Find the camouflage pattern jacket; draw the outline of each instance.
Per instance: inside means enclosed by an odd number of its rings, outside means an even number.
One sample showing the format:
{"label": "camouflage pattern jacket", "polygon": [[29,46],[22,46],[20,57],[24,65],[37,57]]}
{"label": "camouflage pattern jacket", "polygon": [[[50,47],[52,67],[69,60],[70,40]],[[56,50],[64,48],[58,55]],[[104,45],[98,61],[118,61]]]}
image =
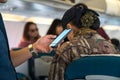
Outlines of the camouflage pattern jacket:
{"label": "camouflage pattern jacket", "polygon": [[114,54],[117,53],[117,52],[112,44],[108,41],[107,41],[98,34],[97,33],[96,31],[90,30],[83,30],[83,33],[81,33],[81,31],[76,35],[75,36],[74,40],[67,42],[61,45],[61,47],[56,50],[56,53],[53,58],[53,62],[52,60],[49,76],[49,80],[64,80],[64,75],[66,66],[74,60],[79,58],[83,56],[80,55],[85,54],[85,55],[100,54],[112,54],[110,53]]}

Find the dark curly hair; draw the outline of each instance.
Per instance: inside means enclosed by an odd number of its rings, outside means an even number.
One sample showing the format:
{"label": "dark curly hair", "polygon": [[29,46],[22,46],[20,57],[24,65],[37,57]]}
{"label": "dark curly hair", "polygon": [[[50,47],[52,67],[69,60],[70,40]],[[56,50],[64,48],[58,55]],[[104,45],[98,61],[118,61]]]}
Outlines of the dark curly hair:
{"label": "dark curly hair", "polygon": [[70,22],[74,25],[79,28],[86,27],[96,30],[98,29],[100,25],[100,21],[98,17],[100,15],[98,13],[93,10],[89,9],[85,4],[81,3],[74,5],[73,7],[66,11],[62,19],[62,25],[65,29],[66,27],[66,25]]}

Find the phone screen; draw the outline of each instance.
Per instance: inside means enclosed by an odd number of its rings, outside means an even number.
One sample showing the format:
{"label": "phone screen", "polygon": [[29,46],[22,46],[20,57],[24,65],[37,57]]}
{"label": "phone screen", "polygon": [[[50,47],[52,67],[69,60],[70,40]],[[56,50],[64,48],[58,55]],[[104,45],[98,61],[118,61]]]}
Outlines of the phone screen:
{"label": "phone screen", "polygon": [[55,47],[57,47],[60,42],[66,38],[69,33],[70,33],[72,29],[65,29],[54,41],[49,45],[54,48]]}

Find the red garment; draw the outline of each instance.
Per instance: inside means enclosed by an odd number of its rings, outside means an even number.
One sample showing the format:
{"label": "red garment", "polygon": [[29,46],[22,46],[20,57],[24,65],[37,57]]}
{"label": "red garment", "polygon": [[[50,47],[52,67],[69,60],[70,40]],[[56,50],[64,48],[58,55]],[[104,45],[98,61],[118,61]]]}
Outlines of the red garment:
{"label": "red garment", "polygon": [[26,41],[22,39],[19,44],[18,46],[19,48],[23,48],[29,45],[30,44],[32,44],[36,41]]}

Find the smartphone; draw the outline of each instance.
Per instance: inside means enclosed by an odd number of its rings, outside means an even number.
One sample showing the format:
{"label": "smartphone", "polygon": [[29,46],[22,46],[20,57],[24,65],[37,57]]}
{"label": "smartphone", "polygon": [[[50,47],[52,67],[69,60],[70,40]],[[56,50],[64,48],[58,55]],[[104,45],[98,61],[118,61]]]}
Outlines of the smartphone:
{"label": "smartphone", "polygon": [[61,44],[61,41],[65,39],[67,36],[72,30],[73,29],[65,29],[53,42],[49,45],[53,48],[56,48],[57,47],[60,42]]}

